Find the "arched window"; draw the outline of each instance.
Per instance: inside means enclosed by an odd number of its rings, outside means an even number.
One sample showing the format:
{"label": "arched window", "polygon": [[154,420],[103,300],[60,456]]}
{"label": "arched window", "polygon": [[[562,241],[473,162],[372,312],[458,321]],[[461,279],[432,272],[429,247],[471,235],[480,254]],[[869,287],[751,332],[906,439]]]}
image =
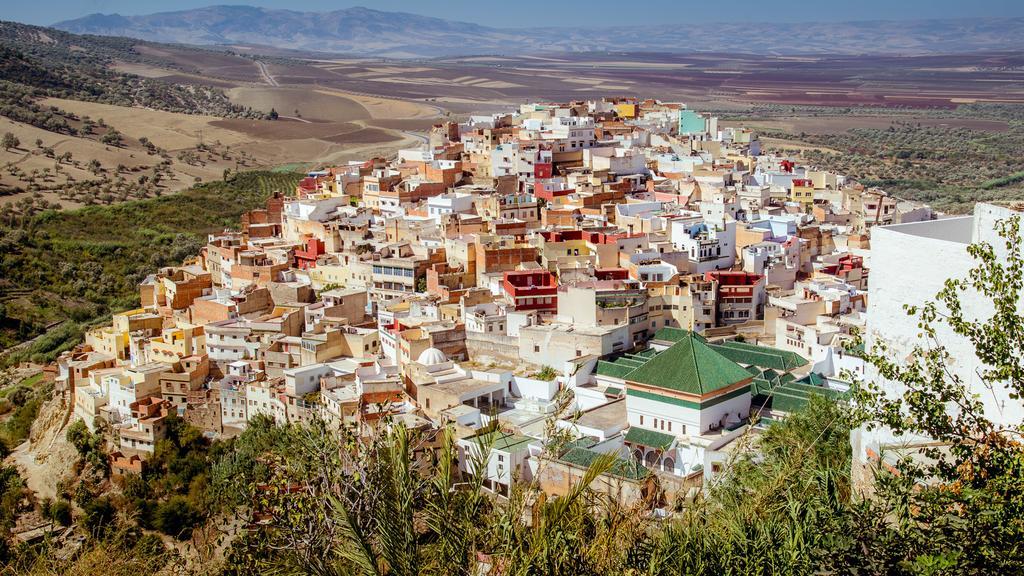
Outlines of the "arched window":
{"label": "arched window", "polygon": [[640,448],[636,448],[638,449],[635,449],[633,454],[636,461],[637,462],[642,462],[643,460],[643,450]]}
{"label": "arched window", "polygon": [[665,457],[662,462],[662,470],[669,472],[674,472],[674,460],[670,457]]}
{"label": "arched window", "polygon": [[655,468],[657,464],[658,459],[658,455],[656,451],[652,450],[653,451],[648,452],[645,458],[645,465],[650,468]]}

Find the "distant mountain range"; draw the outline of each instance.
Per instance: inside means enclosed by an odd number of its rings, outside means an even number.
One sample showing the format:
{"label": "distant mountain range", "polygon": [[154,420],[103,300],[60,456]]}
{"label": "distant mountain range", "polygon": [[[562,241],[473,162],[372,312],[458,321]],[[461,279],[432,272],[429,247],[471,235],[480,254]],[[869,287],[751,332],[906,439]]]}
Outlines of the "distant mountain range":
{"label": "distant mountain range", "polygon": [[770,55],[828,54],[899,54],[904,55],[1016,50],[1024,49],[1024,18],[978,18],[953,20],[871,21],[835,23],[767,23],[731,22],[712,24],[664,24],[665,14],[652,15],[651,26],[588,27],[498,28],[398,12],[387,12],[359,7],[321,13],[269,9],[247,6],[213,6],[205,8],[137,16],[95,14],[54,24],[54,28],[75,33],[130,37],[159,42],[205,45],[249,45],[368,56],[421,57],[547,53],[565,51],[700,52],[755,53]]}

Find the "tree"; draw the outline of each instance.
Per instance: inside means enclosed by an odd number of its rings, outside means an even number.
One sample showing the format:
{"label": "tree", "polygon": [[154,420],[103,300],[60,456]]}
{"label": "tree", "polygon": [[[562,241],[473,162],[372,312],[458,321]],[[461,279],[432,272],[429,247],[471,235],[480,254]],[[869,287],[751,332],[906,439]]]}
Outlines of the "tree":
{"label": "tree", "polygon": [[93,536],[101,538],[113,528],[116,521],[116,515],[117,511],[110,498],[105,496],[92,499],[84,504],[83,509],[83,517],[81,521],[82,527]]}
{"label": "tree", "polygon": [[[977,264],[964,279],[949,279],[933,301],[920,307],[906,306],[907,314],[917,319],[921,338],[907,359],[895,358],[883,341],[863,356],[885,380],[903,385],[904,392],[899,396],[887,395],[878,383],[859,383],[857,398],[861,415],[870,427],[888,426],[897,434],[912,434],[934,439],[936,443],[922,449],[923,459],[902,459],[898,465],[899,477],[881,482],[880,501],[888,502],[899,522],[904,542],[926,542],[908,553],[906,560],[915,563],[952,562],[962,572],[1019,573],[1024,569],[1024,526],[1018,521],[1024,512],[1024,449],[1020,441],[1024,425],[995,422],[986,413],[981,399],[958,374],[948,369],[952,357],[942,339],[952,337],[969,341],[982,365],[976,372],[988,390],[1006,389],[1010,402],[1020,402],[1024,391],[1024,239],[1021,235],[1019,216],[995,224],[1002,243],[998,248],[984,242],[966,248]],[[976,319],[963,307],[967,300],[984,301],[988,312]]]}
{"label": "tree", "polygon": [[11,132],[5,132],[0,141],[0,145],[2,145],[6,152],[13,148],[17,148],[20,144],[20,140]]}
{"label": "tree", "polygon": [[154,527],[162,532],[179,540],[185,540],[191,537],[192,529],[203,520],[202,514],[193,508],[187,497],[175,495],[158,505],[154,514],[153,523]]}
{"label": "tree", "polygon": [[115,129],[116,128],[111,127],[107,132],[101,139],[102,143],[116,146],[120,147],[123,143],[123,137],[120,132]]}

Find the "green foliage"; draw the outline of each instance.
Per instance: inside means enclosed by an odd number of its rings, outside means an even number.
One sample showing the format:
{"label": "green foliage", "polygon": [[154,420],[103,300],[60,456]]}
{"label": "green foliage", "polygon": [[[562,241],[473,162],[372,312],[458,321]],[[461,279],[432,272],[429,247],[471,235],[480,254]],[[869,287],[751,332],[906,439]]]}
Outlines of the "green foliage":
{"label": "green foliage", "polygon": [[27,384],[23,382],[13,388],[5,391],[5,399],[13,408],[12,412],[0,425],[0,439],[6,451],[10,451],[28,438],[32,423],[34,422],[42,404],[52,394],[52,385]]}
{"label": "green foliage", "polygon": [[46,499],[41,503],[40,508],[41,515],[46,519],[64,526],[70,526],[72,522],[72,508],[70,502],[59,497],[57,500]]}
{"label": "green foliage", "polygon": [[1024,171],[1016,172],[1007,176],[986,181],[981,186],[981,188],[988,190],[995,188],[1003,187],[1022,182],[1024,182]]}
{"label": "green foliage", "polygon": [[20,141],[14,134],[10,132],[3,133],[2,139],[0,139],[0,144],[6,151],[12,148],[16,148],[20,145]]}
{"label": "green foliage", "polygon": [[25,484],[18,471],[14,466],[0,466],[0,531],[6,532],[12,529],[21,508],[21,504],[26,492]]}
{"label": "green foliage", "polygon": [[848,175],[867,185],[881,187],[902,197],[929,203],[937,209],[955,212],[969,211],[974,202],[1014,201],[1024,199],[1024,189],[1014,185],[1024,181],[1024,162],[1018,152],[1024,144],[1024,123],[1019,112],[1011,113],[1004,108],[1005,116],[1011,119],[1005,131],[997,131],[947,126],[928,126],[897,118],[893,126],[887,129],[856,128],[834,134],[802,134],[798,136],[782,132],[762,131],[764,136],[799,140],[804,143],[838,151],[838,153],[817,149],[795,151],[809,163],[823,169]]}
{"label": "green foliage", "polygon": [[95,468],[106,472],[109,464],[104,449],[103,434],[90,432],[82,420],[77,420],[68,427],[65,435],[66,439],[75,447],[81,460],[91,465]]}
{"label": "green foliage", "polygon": [[123,137],[121,133],[114,128],[110,128],[103,136],[101,139],[101,143],[117,146],[121,146],[123,143]]}
{"label": "green foliage", "polygon": [[189,499],[185,496],[175,495],[157,506],[153,516],[153,525],[157,530],[181,540],[185,540],[191,537],[193,528],[203,520],[203,515],[199,510],[195,509]]}
{"label": "green foliage", "polygon": [[143,475],[126,475],[121,480],[121,507],[144,528],[155,529],[179,539],[189,539],[194,527],[202,523],[211,511],[213,500],[208,484],[209,471],[214,458],[219,456],[221,447],[210,442],[196,429],[174,414],[170,414],[166,421],[166,437],[157,442],[153,455],[149,458]]}
{"label": "green foliage", "polygon": [[16,229],[0,229],[0,287],[31,294],[34,302],[29,305],[15,307],[9,302],[0,312],[0,347],[41,334],[53,322],[77,316],[77,322],[66,322],[33,344],[30,351],[17,351],[11,358],[0,357],[0,365],[36,356],[45,361],[78,342],[82,332],[80,321],[138,305],[138,283],[162,266],[176,265],[196,254],[205,241],[207,234],[236,226],[243,212],[260,206],[272,192],[291,192],[300,175],[263,172],[241,172],[228,181],[202,184],[177,194],[153,199],[36,215]]}
{"label": "green foliage", "polygon": [[89,534],[96,538],[102,539],[114,529],[116,528],[116,515],[117,511],[110,497],[105,496],[88,500],[83,506],[83,513],[80,523],[81,527]]}
{"label": "green foliage", "polygon": [[557,371],[550,366],[546,365],[539,370],[531,375],[531,377],[540,380],[547,381],[551,381],[555,379],[558,375]]}
{"label": "green foliage", "polygon": [[[897,464],[899,476],[882,482],[878,499],[887,504],[899,521],[896,527],[906,550],[902,563],[925,573],[1017,573],[1024,569],[1024,523],[1024,449],[1019,440],[1024,428],[1019,424],[996,423],[986,414],[982,398],[957,374],[950,370],[949,340],[958,339],[970,344],[982,364],[975,372],[987,389],[1006,388],[1012,402],[1019,402],[1024,394],[1024,322],[1020,312],[1024,296],[1024,249],[1019,216],[995,224],[1002,241],[996,244],[978,243],[967,248],[978,264],[964,278],[948,280],[934,300],[920,307],[907,306],[907,314],[917,319],[920,339],[908,357],[897,359],[884,342],[878,342],[864,356],[885,380],[901,384],[905,392],[890,396],[877,382],[860,383],[857,395],[860,412],[870,428],[886,426],[896,433],[935,439],[920,450],[923,458],[902,458]],[[965,303],[981,301],[986,312],[979,317],[965,309]]]}

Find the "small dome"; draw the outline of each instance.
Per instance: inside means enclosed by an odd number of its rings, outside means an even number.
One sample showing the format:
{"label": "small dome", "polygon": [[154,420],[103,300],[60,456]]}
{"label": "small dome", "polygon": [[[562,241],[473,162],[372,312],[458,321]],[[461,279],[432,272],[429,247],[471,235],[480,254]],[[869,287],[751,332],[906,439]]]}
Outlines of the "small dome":
{"label": "small dome", "polygon": [[441,364],[447,362],[448,360],[446,356],[443,352],[436,348],[431,347],[423,351],[417,359],[417,363],[427,366],[431,366]]}

